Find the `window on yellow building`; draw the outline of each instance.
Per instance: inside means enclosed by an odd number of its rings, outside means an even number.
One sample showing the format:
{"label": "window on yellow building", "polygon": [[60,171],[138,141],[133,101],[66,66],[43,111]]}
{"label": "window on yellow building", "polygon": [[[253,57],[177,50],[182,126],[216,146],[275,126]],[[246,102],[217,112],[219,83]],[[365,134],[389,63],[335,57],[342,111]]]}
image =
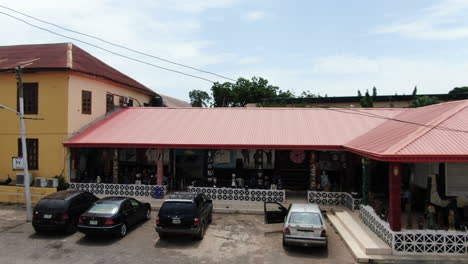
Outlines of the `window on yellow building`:
{"label": "window on yellow building", "polygon": [[114,96],[111,94],[107,94],[106,97],[106,113],[107,113],[114,110]]}
{"label": "window on yellow building", "polygon": [[82,114],[92,114],[92,92],[83,90],[82,93]]}
{"label": "window on yellow building", "polygon": [[[24,110],[24,114],[38,114],[38,83],[23,83],[23,94]],[[19,113],[19,91],[17,94],[17,107]]]}
{"label": "window on yellow building", "polygon": [[[38,144],[38,139],[33,139],[27,138],[26,141],[28,160],[28,169],[33,170],[38,170],[38,160],[39,162],[38,155],[38,149],[39,151]],[[20,137],[18,140],[18,156],[22,158],[22,143]]]}

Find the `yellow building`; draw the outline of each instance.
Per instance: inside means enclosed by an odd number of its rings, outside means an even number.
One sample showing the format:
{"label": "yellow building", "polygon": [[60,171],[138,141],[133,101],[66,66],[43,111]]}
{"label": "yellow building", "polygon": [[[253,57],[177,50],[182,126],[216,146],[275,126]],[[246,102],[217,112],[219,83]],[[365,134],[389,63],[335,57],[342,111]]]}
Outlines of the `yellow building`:
{"label": "yellow building", "polygon": [[[53,177],[57,175],[68,178],[70,152],[61,144],[69,138],[94,121],[99,119],[119,107],[148,105],[157,101],[158,96],[155,92],[120,72],[114,69],[71,43],[51,44],[8,46],[0,46],[0,105],[14,109],[18,109],[16,76],[13,70],[16,66],[26,65],[23,70],[25,113],[27,117],[37,117],[45,120],[26,120],[28,159],[29,169],[33,177]],[[6,180],[8,174],[14,181],[19,171],[13,171],[11,158],[20,156],[20,129],[18,116],[11,112],[0,109],[0,181]]]}

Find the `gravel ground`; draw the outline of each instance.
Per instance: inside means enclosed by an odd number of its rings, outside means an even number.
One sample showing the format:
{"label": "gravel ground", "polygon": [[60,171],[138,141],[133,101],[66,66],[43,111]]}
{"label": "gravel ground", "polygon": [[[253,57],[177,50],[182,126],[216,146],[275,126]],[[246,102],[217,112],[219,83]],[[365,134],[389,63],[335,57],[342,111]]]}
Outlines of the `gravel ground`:
{"label": "gravel ground", "polygon": [[76,233],[68,236],[59,234],[41,235],[35,234],[31,224],[25,222],[25,211],[24,207],[0,205],[0,263],[94,263],[98,264],[125,263],[261,263],[356,263],[344,244],[329,225],[329,244],[328,249],[316,248],[293,248],[286,250],[282,247],[280,225],[264,225],[262,215],[220,214],[215,214],[213,222],[208,228],[203,241],[196,241],[188,237],[173,237],[166,240],[160,240],[154,229],[154,219],[156,212],[153,212],[153,219],[132,228],[126,237],[121,239],[110,237],[89,238],[80,233]]}

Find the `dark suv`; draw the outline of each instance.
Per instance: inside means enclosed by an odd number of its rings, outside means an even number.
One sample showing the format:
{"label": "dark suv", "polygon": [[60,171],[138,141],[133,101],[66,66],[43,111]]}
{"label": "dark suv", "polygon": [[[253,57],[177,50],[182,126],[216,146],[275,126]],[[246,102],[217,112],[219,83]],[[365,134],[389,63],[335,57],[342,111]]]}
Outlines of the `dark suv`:
{"label": "dark suv", "polygon": [[212,220],[212,212],[213,210],[212,201],[203,194],[192,193],[188,192],[180,192],[173,195],[169,199],[164,202],[159,211],[158,217],[156,219],[156,230],[161,238],[165,238],[168,234],[187,234],[195,236],[198,239],[203,239],[204,233],[207,226]]}
{"label": "dark suv", "polygon": [[41,199],[36,205],[33,212],[33,219],[32,224],[36,232],[53,231],[64,231],[67,233],[74,233],[76,230],[79,216],[89,208],[98,198],[91,193],[75,190],[64,190],[49,195]]}

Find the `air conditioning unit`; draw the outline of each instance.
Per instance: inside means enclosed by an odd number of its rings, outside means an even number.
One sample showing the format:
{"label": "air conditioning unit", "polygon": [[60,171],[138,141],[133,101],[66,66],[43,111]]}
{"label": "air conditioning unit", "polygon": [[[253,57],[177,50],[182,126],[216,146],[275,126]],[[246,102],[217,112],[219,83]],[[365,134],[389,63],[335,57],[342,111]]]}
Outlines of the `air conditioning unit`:
{"label": "air conditioning unit", "polygon": [[48,178],[47,181],[47,187],[53,188],[57,188],[58,186],[58,179],[56,178]]}
{"label": "air conditioning unit", "polygon": [[34,181],[34,186],[37,187],[47,187],[47,182],[46,178],[37,177],[39,178],[35,178]]}
{"label": "air conditioning unit", "polygon": [[[16,173],[16,185],[19,186],[25,186],[25,181],[24,172],[20,172],[22,173]],[[33,181],[32,177],[32,173],[28,173],[29,177],[29,184],[30,186]]]}

